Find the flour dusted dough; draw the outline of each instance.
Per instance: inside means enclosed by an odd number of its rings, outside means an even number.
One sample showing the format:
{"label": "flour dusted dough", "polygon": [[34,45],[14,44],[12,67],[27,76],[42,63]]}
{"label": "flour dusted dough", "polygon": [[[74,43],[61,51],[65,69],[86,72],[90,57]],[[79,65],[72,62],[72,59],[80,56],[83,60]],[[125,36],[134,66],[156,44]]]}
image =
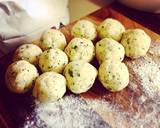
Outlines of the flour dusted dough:
{"label": "flour dusted dough", "polygon": [[32,64],[36,65],[38,62],[38,58],[41,53],[42,53],[42,51],[37,45],[31,44],[24,44],[20,46],[16,49],[13,59],[13,61],[24,60],[25,60],[31,63]]}
{"label": "flour dusted dough", "polygon": [[95,67],[94,67],[90,64],[86,62],[82,61],[74,61],[72,62],[71,62],[65,67],[64,74],[66,78],[67,82],[67,85],[68,87],[72,92],[77,94],[85,92],[89,90],[92,86],[95,80],[97,75],[97,71]]}
{"label": "flour dusted dough", "polygon": [[121,44],[114,40],[110,38],[105,38],[96,43],[96,57],[100,65],[103,61],[107,60],[122,61],[124,58],[125,52],[124,48]]}
{"label": "flour dusted dough", "polygon": [[106,38],[104,37],[112,38],[117,41],[120,41],[121,38],[123,33],[125,30],[124,26],[117,20],[110,18],[108,18],[101,23],[100,24],[97,29],[98,30],[98,34],[100,38]]}
{"label": "flour dusted dough", "polygon": [[71,31],[71,34],[75,37],[85,38],[90,40],[94,40],[96,38],[97,34],[96,27],[91,21],[85,20],[79,20],[73,27]]}
{"label": "flour dusted dough", "polygon": [[117,61],[118,62],[112,61],[105,61],[100,65],[99,70],[99,79],[103,86],[109,90],[115,92],[115,91],[119,91],[126,87],[128,85],[129,81],[129,73],[127,67],[124,63]]}
{"label": "flour dusted dough", "polygon": [[34,82],[34,81],[38,76],[39,75],[37,70],[35,66],[24,60],[19,60],[21,61],[17,61],[11,64],[8,68],[5,75],[5,79],[7,86],[12,92],[19,93],[23,93],[27,91],[33,86]]}
{"label": "flour dusted dough", "polygon": [[95,54],[95,49],[93,44],[92,41],[89,40],[84,38],[75,38],[71,40],[65,50],[65,52],[68,56],[71,62],[72,61],[79,60],[83,60],[87,62],[90,62],[93,58]]}
{"label": "flour dusted dough", "polygon": [[45,32],[44,33],[42,37],[42,42],[40,42],[40,47],[44,50],[54,48],[58,48],[62,50],[64,50],[65,46],[67,45],[65,37],[63,33],[58,30],[54,29],[50,29]]}
{"label": "flour dusted dough", "polygon": [[147,52],[150,46],[151,40],[151,38],[143,31],[145,30],[137,29],[130,29],[126,31],[123,35],[121,42],[125,49],[126,55],[127,56],[131,58],[138,58],[138,57],[146,55]]}
{"label": "flour dusted dough", "polygon": [[56,48],[54,49],[50,49],[45,51],[40,55],[39,60],[39,65],[42,71],[42,72],[53,71],[60,73],[62,72],[64,68],[68,63],[68,59],[67,55],[61,50]]}
{"label": "flour dusted dough", "polygon": [[55,72],[45,72],[36,79],[35,86],[33,90],[33,95],[37,100],[42,102],[51,101],[55,101],[62,97],[63,97],[64,93],[65,95],[66,89],[66,81],[65,77],[60,74],[59,74]]}

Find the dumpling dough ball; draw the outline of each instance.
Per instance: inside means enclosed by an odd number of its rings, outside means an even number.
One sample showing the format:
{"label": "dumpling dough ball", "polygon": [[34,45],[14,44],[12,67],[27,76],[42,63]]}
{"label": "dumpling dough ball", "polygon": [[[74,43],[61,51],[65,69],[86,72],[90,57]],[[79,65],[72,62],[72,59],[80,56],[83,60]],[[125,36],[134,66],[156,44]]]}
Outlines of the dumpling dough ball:
{"label": "dumpling dough ball", "polygon": [[151,39],[143,30],[139,29],[129,29],[131,30],[127,30],[123,35],[121,42],[125,49],[126,56],[130,57],[131,58],[138,58],[138,57],[146,55],[147,52],[150,46],[151,40]]}
{"label": "dumpling dough ball", "polygon": [[38,59],[39,55],[43,52],[42,51],[37,45],[31,44],[24,44],[20,46],[20,48],[19,46],[15,52],[13,59],[13,61],[24,60],[25,60],[31,63],[32,64],[36,65],[37,63],[38,65]]}
{"label": "dumpling dough ball", "polygon": [[122,90],[123,89],[128,85],[129,81],[129,73],[126,65],[123,63],[119,61],[115,62],[116,61],[105,61],[100,65],[99,70],[99,79],[103,86],[109,90],[113,92]]}
{"label": "dumpling dough ball", "polygon": [[103,61],[107,60],[122,61],[124,59],[125,51],[123,46],[118,42],[110,38],[105,38],[96,43],[96,57],[100,65]]}
{"label": "dumpling dough ball", "polygon": [[84,38],[76,38],[72,39],[68,45],[65,50],[65,52],[68,56],[71,62],[72,61],[79,60],[83,60],[87,62],[90,62],[93,58],[95,54],[95,51],[94,46],[92,42],[92,41],[89,40]]}
{"label": "dumpling dough ball", "polygon": [[10,91],[17,93],[24,93],[30,89],[33,85],[35,80],[39,75],[37,70],[35,66],[24,60],[19,60],[21,61],[17,61],[11,64],[8,68],[5,75],[5,79],[7,86],[8,87]]}
{"label": "dumpling dough ball", "polygon": [[33,95],[38,101],[42,102],[51,101],[55,101],[62,97],[63,97],[64,93],[65,95],[66,89],[66,81],[65,77],[60,74],[59,74],[55,72],[46,72],[44,73],[37,78],[35,84],[33,91]]}
{"label": "dumpling dough ball", "polygon": [[90,40],[94,40],[96,38],[97,34],[96,27],[91,21],[85,20],[79,20],[72,28],[71,33],[74,37],[85,38]]}
{"label": "dumpling dough ball", "polygon": [[66,78],[67,82],[67,85],[70,90],[74,93],[77,94],[85,92],[89,90],[92,86],[95,80],[97,75],[97,71],[95,67],[94,67],[90,64],[84,61],[78,60],[80,61],[75,61],[71,62],[65,67],[64,74]]}
{"label": "dumpling dough ball", "polygon": [[44,50],[54,48],[58,48],[62,50],[64,50],[65,46],[67,45],[66,40],[66,39],[63,33],[58,30],[54,29],[49,29],[48,31],[44,32],[44,33],[42,37],[42,41],[40,43],[40,47]]}
{"label": "dumpling dough ball", "polygon": [[40,55],[39,60],[39,65],[42,71],[43,72],[54,71],[59,73],[63,73],[62,72],[64,68],[68,63],[68,58],[66,54],[61,50],[57,48],[53,49],[50,49],[45,51]]}
{"label": "dumpling dough ball", "polygon": [[123,32],[125,32],[125,29],[123,25],[117,20],[110,18],[108,18],[101,23],[100,24],[97,29],[98,33],[100,38],[104,38],[106,37],[111,38],[117,41],[120,41],[122,36]]}

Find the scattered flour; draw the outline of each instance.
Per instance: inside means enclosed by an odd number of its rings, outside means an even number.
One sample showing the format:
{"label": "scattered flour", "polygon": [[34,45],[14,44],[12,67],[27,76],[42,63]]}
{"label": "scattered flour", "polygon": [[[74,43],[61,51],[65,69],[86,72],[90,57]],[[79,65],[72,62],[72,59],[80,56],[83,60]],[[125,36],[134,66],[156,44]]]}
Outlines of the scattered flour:
{"label": "scattered flour", "polygon": [[141,58],[139,59],[138,59],[134,61],[133,62],[133,69],[135,73],[138,77],[139,79],[140,77],[141,85],[142,86],[140,86],[142,90],[147,96],[151,98],[155,97],[155,95],[159,95],[160,96],[160,69],[160,65],[156,64],[153,60],[150,59],[152,58]]}
{"label": "scattered flour", "polygon": [[[149,102],[146,100],[140,100],[139,102],[140,106],[139,107],[139,111],[136,113],[124,112],[119,109],[118,105],[110,103],[101,99],[102,100],[85,100],[79,97],[73,96],[65,96],[65,97],[56,102],[37,104],[37,105],[33,114],[32,113],[32,117],[28,117],[23,128],[159,128],[160,124],[160,115],[157,113],[160,113],[160,102],[155,104],[156,103]],[[144,115],[143,111],[146,111]],[[147,110],[149,109],[150,111]]]}
{"label": "scattered flour", "polygon": [[160,43],[159,42],[155,42],[155,43],[151,45],[149,52],[151,54],[158,57],[160,56]]}
{"label": "scattered flour", "polygon": [[37,104],[37,106],[35,109],[35,113],[32,115],[36,115],[35,116],[33,121],[29,121],[32,120],[28,118],[28,122],[27,120],[24,128],[35,128],[33,127],[40,128],[110,128],[108,124],[100,117],[98,113],[97,113],[87,105],[86,101],[78,97],[72,96],[67,96],[63,98],[56,102],[52,102],[48,103]]}

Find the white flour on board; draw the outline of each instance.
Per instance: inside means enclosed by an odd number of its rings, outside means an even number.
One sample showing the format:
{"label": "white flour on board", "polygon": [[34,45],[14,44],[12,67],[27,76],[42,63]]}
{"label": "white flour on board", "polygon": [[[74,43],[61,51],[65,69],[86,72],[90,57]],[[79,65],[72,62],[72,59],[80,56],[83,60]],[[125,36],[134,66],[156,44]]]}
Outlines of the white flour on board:
{"label": "white flour on board", "polygon": [[37,128],[90,128],[109,128],[108,124],[100,117],[98,113],[97,113],[92,109],[88,107],[86,102],[82,99],[78,97],[72,96],[67,96],[63,98],[56,102],[46,103],[38,104],[36,108],[35,109],[34,117],[33,121],[26,121],[25,127],[23,128],[32,128],[36,127]]}
{"label": "white flour on board", "polygon": [[[111,103],[102,99],[91,99],[85,100],[77,96],[66,96],[59,100],[55,102],[47,103],[37,104],[33,112],[31,117],[27,117],[23,128],[160,128],[160,94],[159,96],[160,88],[160,65],[159,65],[149,58],[142,58],[132,61],[132,67],[138,79],[140,79],[140,88],[143,92],[141,96],[134,98],[132,97],[137,94],[133,91],[133,96],[129,97],[130,105],[129,110],[125,111],[125,112],[121,110],[121,106],[115,103]],[[132,112],[135,108],[135,102],[138,104],[136,108],[136,112]],[[133,88],[129,88],[130,90],[135,89]]]}
{"label": "white flour on board", "polygon": [[[144,111],[148,109],[150,109],[149,113],[148,111],[143,115],[140,111],[135,114],[128,112],[124,112],[119,109],[118,105],[109,103],[109,102],[102,100],[85,100],[79,97],[73,96],[65,96],[65,97],[55,102],[49,103],[37,104],[35,110],[32,114],[32,118],[27,118],[25,124],[24,123],[24,128],[119,128],[119,126],[122,128],[159,128],[160,124],[160,116],[156,113],[160,113],[160,103],[158,104],[153,103],[149,103],[145,100],[139,101],[140,107],[139,105],[140,109],[142,107]],[[148,104],[147,106],[145,105]]]}
{"label": "white flour on board", "polygon": [[148,96],[148,97],[153,98],[157,95],[159,95],[160,97],[160,65],[157,64],[150,58],[145,57],[147,58],[142,58],[135,60],[136,62],[136,64],[133,60],[133,70],[140,80],[141,84],[141,86],[140,86],[143,92],[144,93]]}

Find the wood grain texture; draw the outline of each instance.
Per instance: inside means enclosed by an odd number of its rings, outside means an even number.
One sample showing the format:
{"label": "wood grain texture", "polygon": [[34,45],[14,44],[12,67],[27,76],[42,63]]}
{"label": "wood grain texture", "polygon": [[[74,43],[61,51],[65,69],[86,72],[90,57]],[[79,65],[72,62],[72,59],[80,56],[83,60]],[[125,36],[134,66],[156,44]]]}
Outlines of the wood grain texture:
{"label": "wood grain texture", "polygon": [[[11,62],[12,57],[13,53],[11,53],[0,60],[0,114],[0,120],[3,124],[2,128],[4,127],[13,128],[19,128],[20,125],[23,124],[25,117],[29,115],[32,111],[34,107],[31,95],[31,92],[28,92],[28,93],[24,95],[20,95],[14,94],[10,92],[6,89],[4,78],[4,75],[7,67]],[[102,87],[101,83],[97,80],[96,81],[93,87],[87,92],[79,95],[85,99],[98,99],[102,98],[109,102],[118,104],[120,105],[122,110],[127,112],[134,113],[138,111],[139,111],[138,97],[140,97],[143,93],[139,87],[140,86],[140,82],[136,76],[135,75],[132,69],[132,62],[129,58],[125,58],[124,62],[127,64],[130,74],[130,82],[128,87],[123,90],[119,92],[113,93],[108,91]],[[126,28],[126,29],[131,28],[139,28],[144,29],[147,33],[152,39],[152,43],[160,43],[160,36],[149,29],[128,18],[114,9],[114,7],[110,6],[111,7],[106,7],[99,10],[90,15],[83,18],[91,21],[98,25],[99,23],[105,19],[105,18],[110,17],[114,18],[122,22]],[[70,33],[72,27],[75,22],[61,28],[61,30],[65,35],[68,43],[72,38],[72,37]],[[104,120],[108,122],[109,123],[114,123],[114,118],[110,119],[108,117],[107,113],[104,113],[107,115],[103,115]],[[98,67],[98,63],[94,59],[92,63],[95,67],[99,68]],[[130,127],[126,120],[124,122],[126,127]],[[96,38],[95,43],[100,39]]]}

